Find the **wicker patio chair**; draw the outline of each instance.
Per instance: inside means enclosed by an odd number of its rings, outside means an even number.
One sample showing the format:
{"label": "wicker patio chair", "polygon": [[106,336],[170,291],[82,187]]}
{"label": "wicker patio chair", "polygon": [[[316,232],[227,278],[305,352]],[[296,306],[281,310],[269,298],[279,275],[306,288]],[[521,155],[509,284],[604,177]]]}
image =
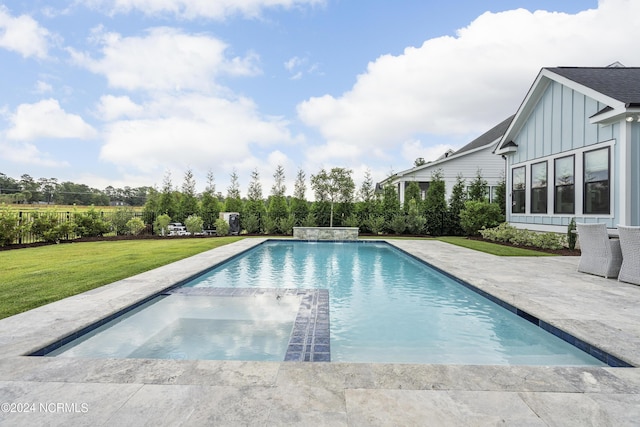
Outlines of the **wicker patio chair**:
{"label": "wicker patio chair", "polygon": [[581,253],[578,271],[608,278],[616,278],[619,273],[622,261],[622,255],[620,247],[620,241],[617,239],[610,239],[608,235],[606,224],[602,223],[588,224],[577,223],[577,229]]}
{"label": "wicker patio chair", "polygon": [[618,225],[620,244],[623,257],[622,265],[619,273],[618,280],[621,281],[640,285],[640,227],[623,226]]}

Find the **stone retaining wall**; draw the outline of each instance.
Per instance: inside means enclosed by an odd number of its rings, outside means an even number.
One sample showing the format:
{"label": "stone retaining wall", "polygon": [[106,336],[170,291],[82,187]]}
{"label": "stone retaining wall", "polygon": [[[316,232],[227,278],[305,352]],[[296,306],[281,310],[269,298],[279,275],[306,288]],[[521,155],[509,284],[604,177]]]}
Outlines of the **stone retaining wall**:
{"label": "stone retaining wall", "polygon": [[358,227],[293,227],[293,238],[303,240],[358,240]]}

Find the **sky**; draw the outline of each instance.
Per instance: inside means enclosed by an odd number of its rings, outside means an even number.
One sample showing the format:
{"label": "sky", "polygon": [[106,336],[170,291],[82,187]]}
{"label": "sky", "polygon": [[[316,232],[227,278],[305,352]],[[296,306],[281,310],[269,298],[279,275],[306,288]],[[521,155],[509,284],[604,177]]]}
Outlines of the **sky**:
{"label": "sky", "polygon": [[213,174],[217,191],[226,194],[232,172],[237,172],[242,196],[246,195],[252,171],[258,171],[265,198],[269,194],[277,166],[284,166],[288,195],[292,193],[297,172],[302,169],[308,178],[323,168],[343,167],[351,169],[357,186],[368,170],[375,182],[413,166],[416,157],[433,160],[449,149],[458,149],[517,111],[542,66],[605,66],[617,61],[627,66],[640,66],[640,0],[627,0],[83,0],[52,2],[48,0],[0,0],[0,172],[17,179],[23,174],[84,184],[94,188],[160,186],[167,176],[178,189],[187,171],[193,172],[199,192],[205,189],[207,173]]}

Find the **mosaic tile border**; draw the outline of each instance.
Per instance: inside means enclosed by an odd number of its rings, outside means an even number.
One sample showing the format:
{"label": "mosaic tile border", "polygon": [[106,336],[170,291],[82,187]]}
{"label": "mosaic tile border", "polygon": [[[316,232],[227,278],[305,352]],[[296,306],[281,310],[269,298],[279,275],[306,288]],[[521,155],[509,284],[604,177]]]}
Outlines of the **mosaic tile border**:
{"label": "mosaic tile border", "polygon": [[220,288],[212,287],[192,288],[178,288],[167,291],[163,294],[216,296],[223,297],[246,297],[260,295],[272,295],[275,299],[279,296],[300,296],[300,304],[285,356],[284,361],[317,362],[330,362],[330,333],[329,292],[325,289],[237,288]]}

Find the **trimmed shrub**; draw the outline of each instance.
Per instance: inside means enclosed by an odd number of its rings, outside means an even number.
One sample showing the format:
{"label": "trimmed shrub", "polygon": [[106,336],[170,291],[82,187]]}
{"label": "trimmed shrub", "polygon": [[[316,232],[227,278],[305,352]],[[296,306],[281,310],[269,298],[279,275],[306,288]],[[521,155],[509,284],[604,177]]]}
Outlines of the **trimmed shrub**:
{"label": "trimmed shrub", "polygon": [[405,215],[402,213],[396,213],[391,219],[387,227],[392,230],[396,234],[402,234],[406,230],[407,226]]}
{"label": "trimmed shrub", "polygon": [[103,219],[101,213],[95,210],[93,206],[90,209],[84,212],[74,212],[74,230],[76,234],[82,237],[97,237],[109,232],[111,228],[109,222]]}
{"label": "trimmed shrub", "polygon": [[164,236],[168,233],[168,226],[171,222],[171,218],[170,216],[166,214],[161,214],[163,215],[159,215],[154,223],[154,229],[156,234]]}
{"label": "trimmed shrub", "polygon": [[124,207],[120,207],[116,209],[111,218],[111,224],[113,231],[115,231],[116,235],[123,235],[131,232],[128,226],[128,221],[134,217],[134,212],[132,208]]}
{"label": "trimmed shrub", "polygon": [[367,226],[371,231],[373,234],[377,235],[381,233],[384,229],[385,223],[385,216],[370,215],[366,221],[367,222]]}
{"label": "trimmed shrub", "polygon": [[229,235],[230,228],[229,223],[222,218],[219,218],[215,221],[216,233],[219,236],[225,236]]}
{"label": "trimmed shrub", "polygon": [[480,230],[484,228],[490,228],[498,226],[503,221],[503,217],[499,206],[485,201],[474,201],[470,200],[464,203],[464,208],[460,213],[460,224],[466,235],[478,235]]}
{"label": "trimmed shrub", "polygon": [[293,228],[295,224],[295,219],[293,215],[288,215],[287,217],[281,218],[277,221],[277,227],[280,232],[281,233],[285,235],[292,235],[293,233]]}
{"label": "trimmed shrub", "polygon": [[139,235],[146,227],[143,220],[141,218],[135,217],[136,218],[132,218],[126,223],[126,227],[127,229],[129,234],[134,235]]}
{"label": "trimmed shrub", "polygon": [[0,207],[0,246],[4,246],[12,244],[19,236],[22,229],[19,225],[19,218],[17,213],[3,206],[4,207]]}
{"label": "trimmed shrub", "polygon": [[197,215],[189,215],[185,220],[185,224],[187,231],[193,235],[196,234],[201,234],[203,231],[203,219]]}
{"label": "trimmed shrub", "polygon": [[354,213],[345,218],[344,225],[348,227],[360,227],[360,220],[358,216]]}
{"label": "trimmed shrub", "polygon": [[243,223],[245,231],[250,234],[255,234],[260,232],[260,219],[258,215],[253,213],[243,214]]}
{"label": "trimmed shrub", "polygon": [[408,203],[408,213],[406,219],[407,230],[412,234],[416,235],[421,234],[424,232],[427,222],[426,218],[422,215],[420,213],[416,200],[411,199]]}
{"label": "trimmed shrub", "polygon": [[567,236],[559,233],[547,232],[548,233],[534,232],[529,230],[516,228],[506,223],[503,223],[496,227],[487,229],[480,230],[480,233],[484,239],[496,242],[509,243],[519,246],[526,246],[556,250],[566,247],[567,243]]}
{"label": "trimmed shrub", "polygon": [[263,221],[263,225],[264,233],[270,235],[276,234],[278,231],[278,225],[275,219],[271,217],[267,216],[266,216]]}
{"label": "trimmed shrub", "polygon": [[317,226],[317,223],[315,215],[313,212],[309,212],[302,222],[302,226],[305,227],[313,227]]}
{"label": "trimmed shrub", "polygon": [[50,243],[56,243],[65,238],[73,231],[74,224],[66,219],[62,218],[57,214],[53,212],[34,212],[29,225],[29,230],[37,239]]}
{"label": "trimmed shrub", "polygon": [[567,239],[568,247],[570,250],[574,250],[577,242],[576,224],[575,219],[576,218],[572,218],[568,226],[567,235]]}

